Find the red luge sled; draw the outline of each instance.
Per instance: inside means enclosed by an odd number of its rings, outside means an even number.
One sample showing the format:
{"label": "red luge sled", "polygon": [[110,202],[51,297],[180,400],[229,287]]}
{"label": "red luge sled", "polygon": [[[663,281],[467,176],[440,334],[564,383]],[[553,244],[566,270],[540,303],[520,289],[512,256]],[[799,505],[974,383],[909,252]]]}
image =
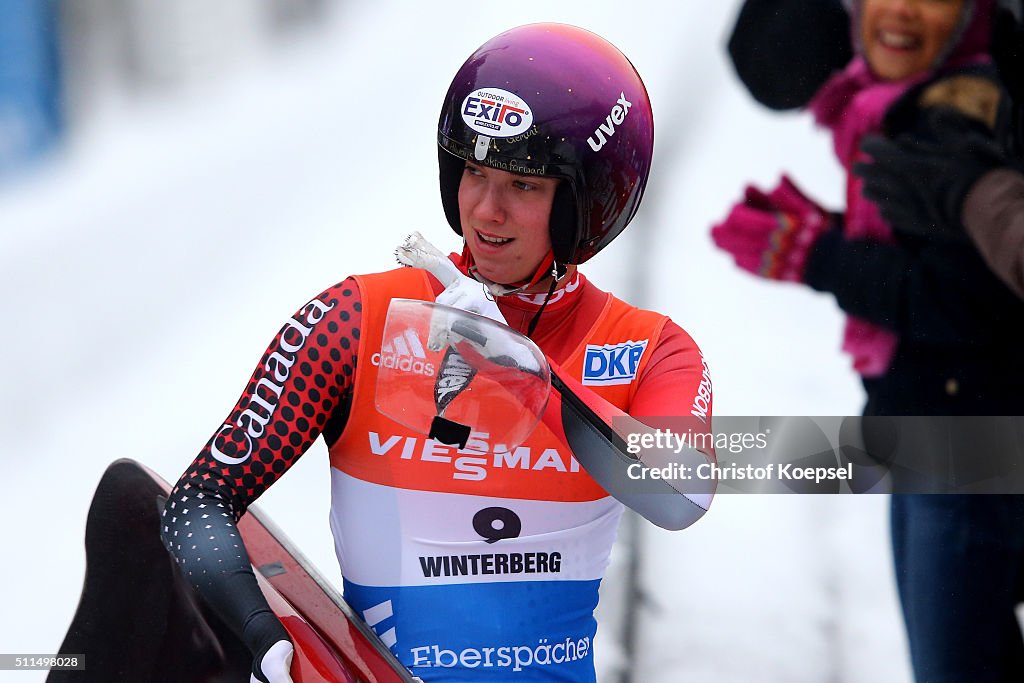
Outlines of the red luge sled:
{"label": "red luge sled", "polygon": [[[101,480],[90,507],[86,529],[86,574],[81,600],[59,652],[84,655],[85,671],[52,671],[47,681],[204,682],[248,681],[253,658],[245,646],[202,601],[180,573],[159,537],[160,512],[171,487],[158,475],[134,460],[122,459],[110,465]],[[331,586],[264,515],[251,507],[238,524],[263,593],[293,640],[295,651],[291,671],[295,683],[413,683],[417,681]]]}

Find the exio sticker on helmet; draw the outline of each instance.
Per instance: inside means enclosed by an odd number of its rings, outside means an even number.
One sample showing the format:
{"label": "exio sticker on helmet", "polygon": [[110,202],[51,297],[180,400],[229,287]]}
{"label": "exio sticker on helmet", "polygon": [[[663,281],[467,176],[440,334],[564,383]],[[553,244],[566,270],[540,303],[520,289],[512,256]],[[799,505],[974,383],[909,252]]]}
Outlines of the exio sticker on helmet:
{"label": "exio sticker on helmet", "polygon": [[527,103],[511,92],[496,88],[480,88],[470,93],[464,100],[462,106],[462,118],[470,128],[489,137],[506,138],[521,134],[530,129],[533,123],[533,115],[531,109]]}

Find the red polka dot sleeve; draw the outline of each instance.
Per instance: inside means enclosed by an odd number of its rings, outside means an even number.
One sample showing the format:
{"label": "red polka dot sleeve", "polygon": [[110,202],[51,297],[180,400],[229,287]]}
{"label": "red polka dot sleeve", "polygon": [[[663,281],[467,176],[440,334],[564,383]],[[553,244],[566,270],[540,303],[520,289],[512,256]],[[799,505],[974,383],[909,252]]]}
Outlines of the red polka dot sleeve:
{"label": "red polka dot sleeve", "polygon": [[231,626],[235,627],[258,657],[285,633],[267,606],[253,576],[249,559],[235,525],[247,508],[295,462],[322,433],[330,444],[340,435],[348,415],[357,359],[361,307],[358,287],[351,277],[310,300],[286,321],[265,352],[236,405],[173,488],[164,509],[161,527],[162,537],[186,577]]}

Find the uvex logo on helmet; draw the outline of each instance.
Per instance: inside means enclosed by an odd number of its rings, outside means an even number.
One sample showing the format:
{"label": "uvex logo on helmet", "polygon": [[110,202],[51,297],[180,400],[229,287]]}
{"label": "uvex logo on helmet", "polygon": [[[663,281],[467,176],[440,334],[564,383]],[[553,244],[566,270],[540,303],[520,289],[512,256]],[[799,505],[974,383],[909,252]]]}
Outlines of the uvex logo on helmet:
{"label": "uvex logo on helmet", "polygon": [[612,108],[604,123],[601,123],[592,136],[588,137],[588,142],[592,150],[596,152],[600,151],[605,145],[607,141],[606,137],[611,138],[616,133],[616,126],[621,125],[627,116],[632,103],[627,100],[624,92],[621,92],[620,97],[617,102]]}
{"label": "uvex logo on helmet", "polygon": [[487,136],[501,138],[510,137],[526,132],[533,124],[533,113],[528,104],[513,93],[502,89],[486,87],[474,90],[463,100],[461,112],[463,120],[472,129]]}

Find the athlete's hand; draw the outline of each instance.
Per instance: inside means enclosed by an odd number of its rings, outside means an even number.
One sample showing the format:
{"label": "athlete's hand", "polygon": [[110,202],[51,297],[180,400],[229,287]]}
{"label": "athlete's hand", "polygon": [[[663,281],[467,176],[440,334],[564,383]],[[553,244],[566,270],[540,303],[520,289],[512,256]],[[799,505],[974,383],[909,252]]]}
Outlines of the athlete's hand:
{"label": "athlete's hand", "polygon": [[[413,232],[405,238],[395,252],[400,264],[427,269],[447,288],[436,297],[436,303],[481,315],[503,325],[508,325],[497,305],[493,295],[485,285],[461,273],[447,257],[418,232]],[[427,345],[432,351],[438,351],[449,344],[470,343],[483,357],[508,367],[515,367],[536,374],[540,372],[538,359],[518,336],[488,326],[475,324],[466,317],[453,317],[438,311],[432,319]]]}
{"label": "athlete's hand", "polygon": [[290,674],[290,669],[294,651],[292,643],[287,640],[279,640],[271,646],[263,656],[254,662],[250,683],[294,683]]}
{"label": "athlete's hand", "polygon": [[403,265],[427,270],[439,280],[443,286],[447,287],[465,276],[464,276],[445,254],[438,249],[418,232],[412,232],[404,237],[401,243],[395,250],[395,255],[399,263]]}
{"label": "athlete's hand", "polygon": [[436,299],[438,303],[485,316],[502,324],[507,323],[497,306],[493,294],[481,283],[461,273],[450,259],[419,233],[413,232],[405,237],[395,253],[398,261],[404,265],[425,269],[441,282],[446,288]]}
{"label": "athlete's hand", "polygon": [[[446,287],[436,298],[437,303],[484,316],[504,325],[507,323],[490,293],[483,284],[461,273],[446,256],[417,231],[406,236],[395,252],[398,261],[405,265],[425,269],[432,274]],[[450,332],[451,320],[439,310],[432,319],[427,345],[432,351],[438,351],[454,341]]]}
{"label": "athlete's hand", "polygon": [[739,267],[761,277],[787,281],[802,281],[807,257],[818,237],[833,225],[833,219],[827,211],[803,194],[787,176],[783,176],[778,186],[768,194],[752,186],[747,186],[744,199],[735,205],[725,220],[712,229],[712,238],[718,247],[730,253]]}
{"label": "athlete's hand", "polygon": [[[454,345],[464,357],[468,356],[462,344],[469,344],[478,353],[489,361],[505,367],[521,370],[538,376],[542,375],[542,367],[546,367],[546,359],[533,342],[510,329],[498,328],[492,325],[478,323],[465,317],[452,320],[447,332],[448,342]],[[475,365],[470,359],[470,365]]]}

